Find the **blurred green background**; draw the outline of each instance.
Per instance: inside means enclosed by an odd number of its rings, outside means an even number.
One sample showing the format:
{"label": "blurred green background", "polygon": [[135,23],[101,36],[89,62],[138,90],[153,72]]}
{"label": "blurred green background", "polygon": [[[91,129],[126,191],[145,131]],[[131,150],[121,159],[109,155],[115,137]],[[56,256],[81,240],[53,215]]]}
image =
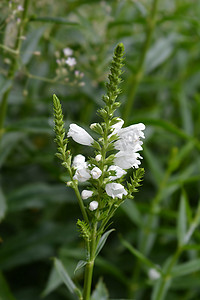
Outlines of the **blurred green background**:
{"label": "blurred green background", "polygon": [[[186,204],[186,227],[192,222],[193,215],[196,211],[200,194],[200,53],[200,2],[193,0],[156,1],[136,0],[111,1],[67,0],[8,1],[2,0],[0,4],[0,148],[0,271],[0,300],[39,300],[42,294],[49,300],[74,299],[62,284],[54,269],[50,258],[56,256],[60,258],[75,281],[82,285],[83,279],[83,271],[74,274],[75,265],[84,255],[84,247],[76,227],[76,220],[81,216],[74,193],[71,189],[65,186],[67,175],[54,155],[56,148],[54,141],[52,107],[52,98],[53,92],[60,98],[65,116],[66,130],[71,122],[77,123],[90,132],[89,125],[99,120],[95,111],[104,104],[101,98],[105,91],[105,84],[113,51],[118,42],[123,42],[125,46],[125,58],[120,109],[117,114],[124,118],[127,126],[142,121],[146,126],[142,166],[146,172],[143,185],[133,201],[128,199],[117,212],[112,225],[116,230],[109,238],[107,243],[96,263],[94,274],[94,286],[101,277],[109,292],[109,299],[152,299],[152,292],[155,281],[149,275],[149,268],[143,264],[121,243],[118,234],[143,253],[156,264],[162,266],[168,257],[173,254],[177,246],[177,220],[181,198]],[[199,252],[200,234],[197,229],[192,237],[191,244],[182,254],[179,259],[180,263],[196,260],[196,268],[180,277],[173,278],[166,299],[200,299],[200,269]],[[68,47],[74,51],[70,56],[76,58],[76,65],[70,67],[64,62],[67,58],[62,51]],[[80,153],[88,155],[88,148],[69,142],[74,155]]]}

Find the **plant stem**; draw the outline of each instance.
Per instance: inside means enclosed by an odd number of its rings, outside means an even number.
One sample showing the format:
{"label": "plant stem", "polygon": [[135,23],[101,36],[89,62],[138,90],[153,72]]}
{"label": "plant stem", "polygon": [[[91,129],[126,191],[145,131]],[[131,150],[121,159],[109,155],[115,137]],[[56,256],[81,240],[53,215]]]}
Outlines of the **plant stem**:
{"label": "plant stem", "polygon": [[[10,69],[8,73],[8,79],[13,80],[14,78],[17,67],[18,60],[20,52],[22,40],[21,37],[23,36],[26,23],[27,14],[28,10],[29,0],[24,0],[23,11],[22,16],[17,35],[14,49],[9,49],[10,53],[12,51],[14,55],[15,54],[12,59]],[[4,92],[0,106],[0,141],[2,137],[4,132],[4,124],[6,116],[7,110],[7,105],[8,99],[11,89],[11,87],[7,87],[9,88]],[[8,47],[4,47],[5,50],[8,50]],[[2,45],[1,48],[3,48]]]}
{"label": "plant stem", "polygon": [[147,21],[146,36],[143,48],[138,65],[136,74],[134,74],[130,77],[129,84],[130,88],[129,86],[128,98],[124,108],[123,115],[124,122],[127,123],[131,112],[134,100],[139,84],[140,83],[143,76],[144,71],[143,69],[146,57],[150,44],[153,32],[155,27],[156,21],[156,14],[159,0],[153,0],[151,11],[149,18]]}
{"label": "plant stem", "polygon": [[85,271],[84,287],[83,292],[83,300],[90,300],[91,288],[92,283],[92,279],[94,264],[96,248],[96,243],[97,225],[97,220],[94,225],[90,247],[90,255],[89,260],[87,263]]}
{"label": "plant stem", "polygon": [[85,207],[83,203],[83,201],[80,195],[80,193],[78,189],[77,185],[75,185],[74,190],[77,197],[78,201],[83,217],[85,221],[89,224],[89,220],[86,212]]}

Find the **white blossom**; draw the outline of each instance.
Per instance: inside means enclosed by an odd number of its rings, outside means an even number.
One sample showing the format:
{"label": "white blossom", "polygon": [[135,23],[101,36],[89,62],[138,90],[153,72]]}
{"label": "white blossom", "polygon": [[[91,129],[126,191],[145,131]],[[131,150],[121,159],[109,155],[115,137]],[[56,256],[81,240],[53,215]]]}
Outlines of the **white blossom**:
{"label": "white blossom", "polygon": [[98,202],[96,201],[92,201],[91,203],[90,201],[89,208],[92,212],[93,211],[97,209],[98,207]]}
{"label": "white blossom", "polygon": [[75,168],[86,167],[87,165],[87,163],[85,161],[85,157],[83,155],[79,154],[75,156],[73,160],[72,166]]}
{"label": "white blossom", "polygon": [[141,131],[145,129],[145,125],[142,123],[138,123],[140,124],[135,124],[121,129],[116,133],[119,135],[119,139],[114,143],[115,149],[128,152],[132,150],[133,151],[135,152],[143,149],[142,148],[141,146],[143,143],[144,142],[140,141],[140,137],[143,138],[145,138],[143,131]]}
{"label": "white blossom", "polygon": [[108,169],[108,173],[110,171],[115,171],[115,175],[109,176],[109,180],[115,180],[119,178],[120,178],[127,173],[127,172],[120,167],[115,165],[111,165]]}
{"label": "white blossom", "polygon": [[139,153],[132,151],[133,152],[123,151],[119,151],[115,156],[114,162],[116,166],[118,166],[123,169],[128,169],[132,167],[134,168],[138,168],[141,163],[139,159],[142,159],[142,157]]}
{"label": "white blossom", "polygon": [[84,129],[79,126],[75,124],[70,124],[70,127],[68,132],[67,137],[72,137],[72,139],[76,142],[80,144],[85,145],[91,146],[94,140],[93,139]]}
{"label": "white blossom", "polygon": [[22,5],[18,5],[17,10],[20,11],[24,11],[24,9]]}
{"label": "white blossom", "polygon": [[156,269],[153,268],[149,269],[148,274],[148,275],[151,280],[156,280],[160,278],[160,274]]}
{"label": "white blossom", "polygon": [[67,47],[68,48],[64,48],[63,51],[64,55],[67,56],[71,56],[73,54],[73,50],[71,48]]}
{"label": "white blossom", "polygon": [[96,155],[95,159],[97,162],[101,161],[102,157],[102,156],[103,155],[100,154]]}
{"label": "white blossom", "polygon": [[81,194],[82,199],[84,200],[89,198],[93,195],[93,191],[89,190],[83,190]]}
{"label": "white blossom", "polygon": [[68,57],[66,61],[64,62],[71,67],[75,66],[76,64],[76,59],[73,57]]}
{"label": "white blossom", "polygon": [[98,167],[94,167],[91,171],[91,175],[93,179],[97,179],[101,176],[102,172]]}
{"label": "white blossom", "polygon": [[118,183],[108,183],[105,187],[105,188],[107,195],[112,197],[113,199],[117,197],[117,198],[122,199],[123,195],[127,195],[127,191],[125,190],[124,186]]}
{"label": "white blossom", "polygon": [[73,177],[74,180],[78,180],[80,182],[84,182],[90,179],[91,176],[89,172],[89,168],[88,170],[87,168],[83,166],[83,167],[78,168],[76,171],[74,176]]}
{"label": "white blossom", "polygon": [[115,124],[111,126],[114,130],[113,129],[112,135],[118,133],[123,125],[124,124],[124,120],[120,119],[122,118],[117,118],[118,120],[119,121]]}

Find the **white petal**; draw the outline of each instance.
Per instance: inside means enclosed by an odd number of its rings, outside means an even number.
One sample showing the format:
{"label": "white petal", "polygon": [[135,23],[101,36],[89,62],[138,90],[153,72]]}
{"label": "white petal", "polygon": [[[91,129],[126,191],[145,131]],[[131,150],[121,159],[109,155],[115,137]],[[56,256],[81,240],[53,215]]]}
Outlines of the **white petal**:
{"label": "white petal", "polygon": [[98,202],[96,201],[92,201],[91,203],[90,201],[89,208],[92,212],[93,211],[97,209],[98,207]]}
{"label": "white petal", "polygon": [[73,140],[78,143],[83,145],[87,145],[90,146],[93,142],[94,141],[92,137],[82,128],[79,126],[75,124],[70,124],[70,127],[68,132],[67,137],[72,137]]}

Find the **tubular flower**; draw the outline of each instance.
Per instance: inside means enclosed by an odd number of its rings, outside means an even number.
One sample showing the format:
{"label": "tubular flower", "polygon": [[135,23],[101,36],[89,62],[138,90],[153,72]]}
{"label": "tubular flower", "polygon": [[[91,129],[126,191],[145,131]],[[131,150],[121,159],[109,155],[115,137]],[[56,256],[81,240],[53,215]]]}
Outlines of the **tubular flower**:
{"label": "tubular flower", "polygon": [[98,167],[94,167],[91,171],[91,175],[93,179],[97,179],[101,176],[102,172]]}
{"label": "tubular flower", "polygon": [[128,194],[123,185],[122,185],[118,183],[108,183],[105,187],[106,192],[109,197],[110,195],[113,199],[117,197],[117,198],[122,199],[123,195],[127,196],[126,195]]}
{"label": "tubular flower", "polygon": [[120,178],[127,173],[127,172],[120,167],[116,165],[112,165],[108,168],[108,172],[111,171],[115,171],[115,175],[109,176],[109,179],[112,181]]}
{"label": "tubular flower", "polygon": [[93,139],[84,129],[79,126],[75,124],[70,124],[70,127],[68,132],[67,137],[72,137],[73,140],[78,143],[84,145],[91,146],[94,140]]}
{"label": "tubular flower", "polygon": [[142,159],[142,157],[139,153],[133,152],[135,151],[129,152],[123,151],[119,151],[115,156],[114,162],[116,166],[120,166],[119,167],[124,169],[128,169],[132,167],[134,168],[138,168],[141,163],[139,159]]}
{"label": "tubular flower", "polygon": [[89,206],[89,210],[93,211],[97,209],[98,207],[98,202],[97,201],[93,201],[91,202],[90,202]]}
{"label": "tubular flower", "polygon": [[87,165],[87,163],[85,161],[85,157],[83,155],[79,154],[75,156],[73,160],[72,166],[75,168],[79,168],[84,166],[85,168]]}
{"label": "tubular flower", "polygon": [[90,179],[91,175],[90,176],[89,170],[88,168],[84,166],[81,166],[78,168],[77,169],[74,176],[73,177],[74,180],[78,180],[80,182],[84,182]]}
{"label": "tubular flower", "polygon": [[83,190],[81,194],[82,199],[84,200],[89,198],[93,195],[93,191],[89,190]]}

